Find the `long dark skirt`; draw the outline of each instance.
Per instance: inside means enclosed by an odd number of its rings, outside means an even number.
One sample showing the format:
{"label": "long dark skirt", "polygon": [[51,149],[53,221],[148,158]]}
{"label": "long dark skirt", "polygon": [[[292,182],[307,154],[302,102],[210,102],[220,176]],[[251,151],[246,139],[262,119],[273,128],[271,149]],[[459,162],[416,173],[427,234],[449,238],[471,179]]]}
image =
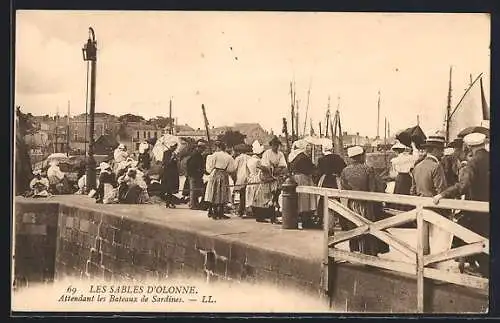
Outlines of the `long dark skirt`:
{"label": "long dark skirt", "polygon": [[216,169],[210,179],[207,185],[207,202],[216,205],[224,205],[230,201],[229,176],[227,172],[223,170]]}
{"label": "long dark skirt", "polygon": [[[398,173],[397,177],[396,175],[394,190],[394,194],[409,195],[410,195],[410,192],[412,184],[412,179],[409,173]],[[388,207],[392,209],[404,211],[408,211],[413,209],[414,207],[413,206],[397,204],[392,203],[388,203],[387,206]]]}
{"label": "long dark skirt", "polygon": [[[385,253],[389,252],[389,247],[386,243],[371,235],[365,235],[360,237],[354,238],[349,240],[350,252],[358,251],[364,254],[375,256],[380,253]],[[364,217],[365,218],[371,221],[375,221],[379,220],[378,210],[378,206],[376,203],[353,200],[348,200],[348,208]],[[342,218],[340,222],[341,228],[345,231],[353,229],[357,227],[351,222]]]}
{"label": "long dark skirt", "polygon": [[[337,181],[337,176],[333,174],[323,174],[319,180],[318,186],[321,187],[337,189],[338,188]],[[318,203],[317,212],[319,219],[318,219],[321,224],[323,223],[323,216],[324,210],[323,205],[324,201],[324,197],[320,196],[318,199]],[[335,219],[340,219],[341,216],[331,210],[329,211],[330,215],[329,228],[330,232],[334,230],[335,224]]]}
{"label": "long dark skirt", "polygon": [[142,189],[137,185],[130,185],[122,184],[119,188],[119,203],[126,204],[138,204],[140,201],[140,196],[142,192]]}
{"label": "long dark skirt", "polygon": [[186,176],[185,179],[183,186],[182,192],[182,196],[185,197],[189,197],[190,195],[190,190],[191,184],[190,177]]}
{"label": "long dark skirt", "polygon": [[[331,188],[336,189],[338,188],[337,183],[337,179],[336,175],[330,174],[324,174],[326,175],[322,175],[318,184],[319,187]],[[317,208],[318,212],[317,212],[319,216],[323,216],[323,201],[324,199],[321,195],[318,200],[318,206]]]}

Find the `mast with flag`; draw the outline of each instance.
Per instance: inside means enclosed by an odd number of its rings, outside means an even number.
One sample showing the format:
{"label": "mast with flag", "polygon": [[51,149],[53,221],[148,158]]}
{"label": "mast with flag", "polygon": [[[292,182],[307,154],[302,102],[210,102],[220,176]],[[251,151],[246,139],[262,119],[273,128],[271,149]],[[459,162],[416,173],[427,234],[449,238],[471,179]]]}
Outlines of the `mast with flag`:
{"label": "mast with flag", "polygon": [[481,82],[483,74],[481,72],[473,81],[467,89],[457,104],[447,115],[445,126],[449,140],[456,138],[460,131],[466,128],[475,126],[488,125],[490,116],[487,102],[484,93],[484,89]]}

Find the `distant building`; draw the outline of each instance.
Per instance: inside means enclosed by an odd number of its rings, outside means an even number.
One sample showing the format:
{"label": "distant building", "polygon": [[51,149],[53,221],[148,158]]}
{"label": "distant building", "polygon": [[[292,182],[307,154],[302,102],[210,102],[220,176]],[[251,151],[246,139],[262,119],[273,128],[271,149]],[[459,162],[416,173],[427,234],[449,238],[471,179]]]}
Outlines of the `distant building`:
{"label": "distant building", "polygon": [[[216,136],[223,135],[227,131],[238,131],[244,135],[245,135],[245,143],[250,144],[257,140],[262,144],[266,144],[272,137],[271,133],[269,133],[262,128],[260,124],[256,123],[237,123],[233,126],[227,126],[215,127],[209,130],[210,138],[214,140],[218,137]],[[178,132],[176,136],[183,137],[188,137],[196,140],[201,139],[206,139],[206,129],[199,129],[195,130],[191,129],[192,130],[183,130]]]}
{"label": "distant building", "polygon": [[98,155],[108,155],[112,154],[114,150],[119,144],[115,136],[108,134],[106,135],[102,135],[97,138],[94,145],[94,153]]}
{"label": "distant building", "polygon": [[129,122],[122,125],[118,133],[117,139],[120,143],[125,145],[129,151],[138,151],[140,143],[152,138],[158,138],[163,135],[163,129],[157,127],[153,125],[149,124],[145,122]]}
{"label": "distant building", "polygon": [[[184,125],[175,125],[174,131],[174,135],[175,134],[182,132],[190,131],[194,131],[195,129],[186,124]],[[168,127],[164,128],[167,129]]]}
{"label": "distant building", "polygon": [[262,144],[267,144],[270,139],[272,138],[272,134],[264,130],[259,123],[237,123],[232,127],[233,131],[238,131],[246,136],[245,143],[250,144],[257,140]]}
{"label": "distant building", "polygon": [[345,131],[342,136],[342,139],[344,147],[359,146],[367,146],[371,145],[371,141],[369,137],[367,136],[361,136],[358,131],[358,133],[354,134],[349,134]]}

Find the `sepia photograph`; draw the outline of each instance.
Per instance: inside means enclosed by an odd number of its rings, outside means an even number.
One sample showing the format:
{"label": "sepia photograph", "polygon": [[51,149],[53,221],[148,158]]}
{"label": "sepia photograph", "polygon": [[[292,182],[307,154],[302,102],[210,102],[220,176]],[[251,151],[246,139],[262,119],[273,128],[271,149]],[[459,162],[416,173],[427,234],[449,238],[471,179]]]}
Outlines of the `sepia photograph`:
{"label": "sepia photograph", "polygon": [[489,312],[490,226],[490,15],[485,13],[430,13],[338,12],[17,10],[15,16],[13,71],[13,204],[11,236],[11,315],[28,315],[32,312],[125,313],[317,313],[484,314]]}

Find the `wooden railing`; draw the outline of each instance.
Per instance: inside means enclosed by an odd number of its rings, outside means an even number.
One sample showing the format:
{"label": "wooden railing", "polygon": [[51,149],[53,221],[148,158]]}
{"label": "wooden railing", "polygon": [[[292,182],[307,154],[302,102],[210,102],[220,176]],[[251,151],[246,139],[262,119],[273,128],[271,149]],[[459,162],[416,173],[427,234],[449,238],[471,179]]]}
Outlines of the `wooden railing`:
{"label": "wooden railing", "polygon": [[[324,290],[328,290],[328,262],[332,259],[367,265],[398,272],[415,275],[417,279],[417,312],[424,313],[424,278],[431,279],[482,290],[488,293],[489,279],[462,273],[455,273],[434,268],[436,264],[449,260],[481,253],[489,254],[489,240],[471,231],[427,208],[468,211],[485,213],[489,213],[489,203],[474,201],[443,199],[436,206],[431,198],[392,194],[355,191],[303,186],[298,186],[297,193],[313,194],[323,196],[328,203],[323,203],[324,242],[323,258]],[[404,256],[399,261],[347,251],[334,247],[338,244],[366,234],[372,235],[386,243],[392,248],[400,252]],[[416,206],[416,208],[376,222],[370,221],[346,207],[345,199],[391,203]],[[467,244],[463,246],[431,254],[431,249],[429,243],[429,230],[444,230],[463,240]],[[387,229],[417,220],[417,249],[413,248],[408,243],[389,233]],[[339,232],[334,234],[329,231],[330,209],[356,225],[355,229]]]}

